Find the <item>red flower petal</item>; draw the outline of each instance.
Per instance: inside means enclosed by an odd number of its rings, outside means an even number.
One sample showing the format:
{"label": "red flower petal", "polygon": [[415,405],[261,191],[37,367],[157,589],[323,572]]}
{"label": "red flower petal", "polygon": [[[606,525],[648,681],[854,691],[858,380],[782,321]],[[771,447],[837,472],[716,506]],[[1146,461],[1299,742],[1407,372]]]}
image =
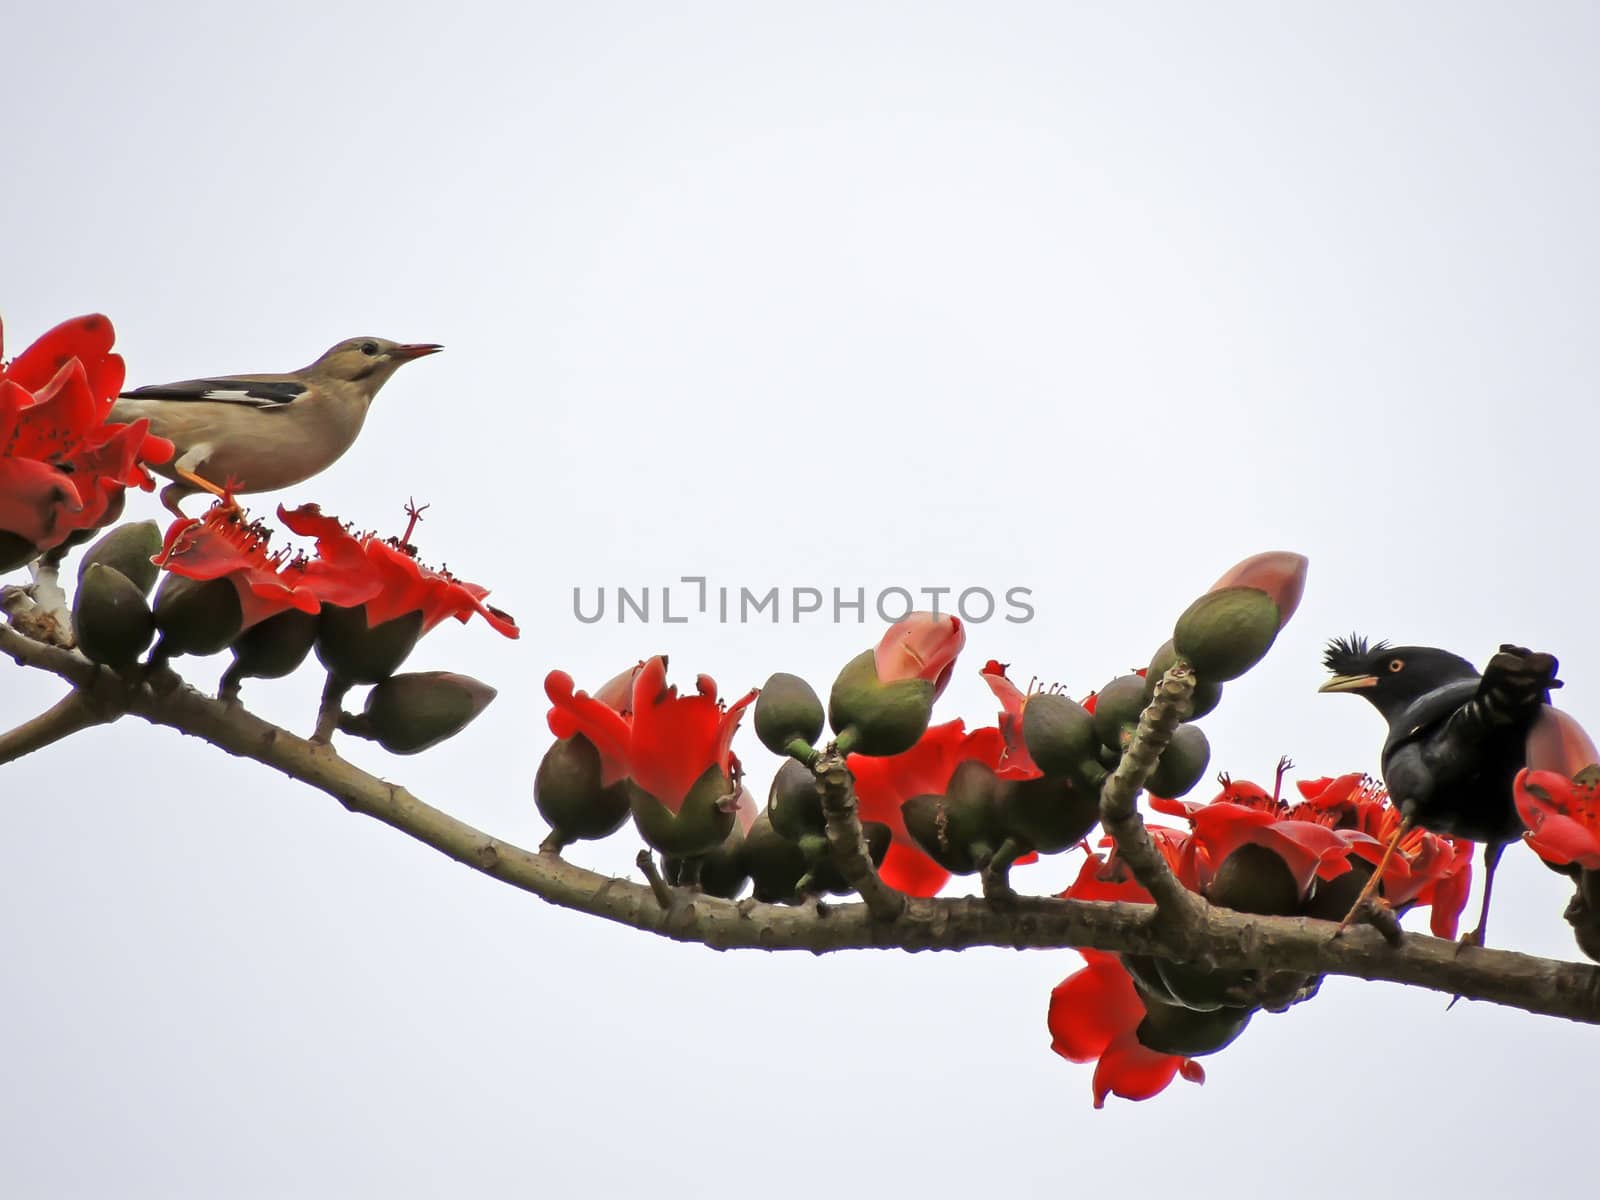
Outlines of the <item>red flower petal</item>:
{"label": "red flower petal", "polygon": [[575,692],[571,675],[555,669],[548,674],[545,683],[546,694],[553,706],[548,715],[549,728],[559,739],[582,733],[598,749],[601,758],[602,786],[609,786],[627,776],[630,731],[628,722],[614,709],[582,692]]}
{"label": "red flower petal", "polygon": [[933,897],[944,887],[951,874],[914,846],[898,841],[892,841],[878,870],[881,879],[892,888],[914,897]]}
{"label": "red flower petal", "polygon": [[914,895],[933,895],[950,877],[918,848],[906,829],[900,808],[906,800],[922,795],[943,795],[958,764],[973,759],[996,768],[1006,747],[998,728],[988,727],[967,733],[960,719],[929,727],[915,746],[899,755],[877,757],[849,754],[846,763],[852,773],[861,820],[881,821],[892,829],[894,868],[886,858],[884,871],[890,870],[911,886],[902,886],[883,876],[901,890]]}
{"label": "red flower petal", "polygon": [[62,542],[73,528],[72,517],[84,509],[71,477],[36,459],[0,457],[0,530],[19,535],[43,550]]}
{"label": "red flower petal", "polygon": [[1184,1070],[1185,1079],[1204,1083],[1204,1071],[1180,1056],[1159,1053],[1141,1045],[1132,1031],[1118,1038],[1099,1059],[1093,1078],[1094,1108],[1102,1108],[1108,1093],[1133,1101],[1149,1099],[1164,1090],[1187,1063],[1192,1069]]}
{"label": "red flower petal", "polygon": [[1559,865],[1574,863],[1591,870],[1600,869],[1600,794],[1592,784],[1580,784],[1555,771],[1522,770],[1515,778],[1513,793],[1518,812],[1529,831],[1524,838],[1543,861]]}
{"label": "red flower petal", "polygon": [[1131,978],[1114,955],[1091,949],[1078,950],[1087,965],[1067,978],[1052,991],[1046,1020],[1052,1037],[1052,1050],[1071,1061],[1086,1062],[1100,1057],[1118,1037],[1131,1033],[1145,1016],[1145,1009],[1134,988]]}

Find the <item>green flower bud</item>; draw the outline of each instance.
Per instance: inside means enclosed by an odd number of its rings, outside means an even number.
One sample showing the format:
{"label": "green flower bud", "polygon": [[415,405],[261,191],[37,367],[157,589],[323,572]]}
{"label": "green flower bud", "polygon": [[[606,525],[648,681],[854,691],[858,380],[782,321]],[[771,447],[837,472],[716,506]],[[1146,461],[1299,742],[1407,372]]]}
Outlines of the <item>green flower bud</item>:
{"label": "green flower bud", "polygon": [[669,856],[663,861],[665,881],[674,886],[682,886],[692,878],[704,894],[731,900],[738,897],[750,875],[744,860],[746,833],[736,819],[728,835],[718,847],[694,860]]}
{"label": "green flower bud", "polygon": [[1093,717],[1095,731],[1104,747],[1120,752],[1136,725],[1145,706],[1145,680],[1135,673],[1114,679],[1097,693]]}
{"label": "green flower bud", "polygon": [[628,791],[621,782],[602,787],[602,767],[599,752],[582,733],[554,742],[543,758],[535,776],[534,799],[538,811],[555,833],[557,842],[562,845],[578,840],[597,840],[615,833],[627,819],[630,812]]}
{"label": "green flower bud", "polygon": [[239,634],[242,621],[241,603],[235,586],[229,579],[196,580],[167,572],[157,588],[152,608],[156,627],[162,636],[151,658],[154,662],[180,655],[210,655],[227,648]]}
{"label": "green flower bud", "polygon": [[453,737],[468,725],[497,695],[496,689],[471,677],[450,672],[432,671],[391,676],[370,689],[360,723],[364,731],[391,753],[406,755],[418,753]]}
{"label": "green flower bud", "polygon": [[1293,874],[1280,856],[1267,848],[1253,843],[1246,843],[1233,851],[1216,869],[1206,893],[1212,903],[1241,912],[1273,916],[1293,915],[1301,910],[1301,897]]}
{"label": "green flower bud", "polygon": [[1254,973],[1247,969],[1208,968],[1164,959],[1155,959],[1155,966],[1165,992],[1177,1004],[1196,1012],[1212,1012],[1224,1008],[1237,1007],[1239,989],[1247,987],[1253,981]]}
{"label": "green flower bud", "polygon": [[877,674],[874,651],[865,651],[849,662],[838,675],[831,690],[828,712],[830,726],[850,751],[877,757],[900,754],[914,746],[928,726],[936,693],[934,683],[917,677],[881,683]]}
{"label": "green flower bud", "polygon": [[148,595],[161,570],[151,561],[162,549],[162,532],[154,520],[120,525],[102,537],[87,551],[79,565],[78,578],[81,584],[91,566],[103,565],[119,571],[144,595]]}
{"label": "green flower bud", "polygon": [[143,592],[120,572],[104,565],[92,564],[82,577],[74,597],[72,613],[77,642],[83,653],[93,661],[118,670],[131,666],[150,644],[155,630],[155,622]]}
{"label": "green flower bud", "polygon": [[1236,1040],[1257,1010],[1253,1008],[1221,1008],[1205,1013],[1146,999],[1147,1014],[1136,1029],[1136,1038],[1143,1046],[1157,1053],[1197,1057],[1217,1052]]}
{"label": "green flower bud", "polygon": [[1165,798],[1177,798],[1189,792],[1205,775],[1210,759],[1209,741],[1198,727],[1186,724],[1178,727],[1168,747],[1164,750],[1146,784],[1149,794]]}
{"label": "green flower bud", "polygon": [[1341,921],[1351,910],[1373,872],[1373,864],[1353,856],[1348,859],[1351,865],[1351,870],[1330,880],[1315,879],[1310,897],[1303,902],[1299,910],[1302,915],[1322,920]]}
{"label": "green flower bud", "polygon": [[783,838],[798,843],[810,838],[825,838],[826,824],[816,779],[811,770],[791,758],[783,764],[774,776],[770,790],[767,811],[774,829]]}
{"label": "green flower bud", "polygon": [[636,827],[649,845],[665,854],[684,857],[706,854],[723,842],[734,824],[737,794],[730,781],[716,764],[712,764],[693,785],[676,813],[629,780],[625,782]]}
{"label": "green flower bud", "polygon": [[1152,956],[1125,954],[1119,956],[1120,961],[1134,981],[1138,992],[1148,1005],[1155,1002],[1176,1004],[1159,971],[1159,960]]}
{"label": "green flower bud", "polygon": [[820,699],[806,681],[794,675],[780,672],[773,674],[761,688],[754,709],[754,725],[759,741],[774,754],[787,755],[791,744],[797,741],[811,747],[821,735],[824,725],[824,713]]}
{"label": "green flower bud", "polygon": [[744,864],[751,878],[754,898],[764,903],[798,903],[803,898],[798,887],[810,870],[807,857],[796,843],[778,833],[768,813],[760,814],[744,838]]}
{"label": "green flower bud", "polygon": [[349,683],[377,683],[393,674],[410,654],[422,633],[423,615],[421,611],[412,612],[369,628],[365,608],[323,605],[315,649],[318,658],[332,675]]}
{"label": "green flower bud", "polygon": [[1000,782],[994,772],[982,762],[967,760],[958,765],[943,796],[927,795],[911,798],[901,806],[907,830],[920,847],[945,869],[960,875],[977,872],[1005,839],[998,806]]}
{"label": "green flower bud", "polygon": [[1098,791],[1073,780],[1048,775],[1038,779],[1002,782],[998,798],[1000,821],[1005,833],[1027,847],[1045,854],[1057,853],[1077,845],[1099,822]]}
{"label": "green flower bud", "polygon": [[234,661],[227,674],[237,690],[237,681],[245,678],[282,678],[297,669],[309,654],[319,628],[319,616],[296,609],[287,609],[260,622],[243,632],[231,645]]}
{"label": "green flower bud", "polygon": [[1264,657],[1274,641],[1282,624],[1278,607],[1266,593],[1250,587],[1235,587],[1211,592],[1199,598],[1177,619],[1172,642],[1177,653],[1189,662],[1201,679],[1223,682],[1240,677]]}
{"label": "green flower bud", "polygon": [[1023,707],[1023,737],[1029,753],[1036,765],[1049,776],[1071,776],[1096,759],[1099,748],[1092,716],[1080,705],[1063,695],[1052,693],[1037,693],[1028,697]]}

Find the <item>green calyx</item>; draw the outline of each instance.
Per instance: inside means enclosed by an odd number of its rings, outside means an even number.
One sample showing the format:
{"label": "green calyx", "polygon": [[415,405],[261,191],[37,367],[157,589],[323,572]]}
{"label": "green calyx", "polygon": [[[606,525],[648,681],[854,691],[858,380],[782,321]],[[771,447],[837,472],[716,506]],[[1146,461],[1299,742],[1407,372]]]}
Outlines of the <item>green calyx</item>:
{"label": "green calyx", "polygon": [[1129,674],[1112,680],[1097,693],[1093,718],[1095,732],[1103,746],[1120,753],[1135,728],[1145,705],[1145,679],[1136,674]]}
{"label": "green calyx", "polygon": [[1249,587],[1228,587],[1202,595],[1180,616],[1174,628],[1173,643],[1176,653],[1189,662],[1201,679],[1220,684],[1243,675],[1266,655],[1276,637],[1283,620],[1276,604],[1265,592]]}
{"label": "green calyx", "polygon": [[1143,1046],[1158,1053],[1197,1057],[1217,1052],[1233,1042],[1244,1030],[1257,1009],[1221,1007],[1207,1012],[1165,1004],[1153,997],[1142,996],[1146,1003],[1147,1014],[1136,1029],[1136,1037]]}
{"label": "green calyx", "polygon": [[999,807],[1000,781],[988,766],[971,759],[957,766],[944,795],[924,795],[910,799],[901,806],[908,833],[926,853],[947,870],[957,874],[971,874],[981,869],[1003,842],[1005,833]]}
{"label": "green calyx", "polygon": [[159,526],[152,520],[120,525],[103,536],[86,552],[79,565],[78,576],[80,585],[91,567],[98,565],[109,567],[119,572],[133,584],[142,595],[148,595],[161,572],[152,560],[161,551],[162,537]]}
{"label": "green calyx", "polygon": [[321,612],[315,649],[318,658],[331,674],[351,684],[378,683],[393,674],[407,658],[422,634],[423,613],[416,610],[369,628],[365,608],[324,605]]}
{"label": "green calyx", "polygon": [[152,607],[155,625],[162,636],[153,657],[162,660],[181,655],[210,655],[227,648],[239,634],[242,622],[242,609],[236,586],[229,579],[196,580],[167,572],[157,587]]}
{"label": "green calyx", "polygon": [[74,596],[72,614],[77,643],[82,652],[94,662],[119,670],[131,666],[150,644],[155,632],[155,621],[143,591],[119,571],[105,565],[93,564],[82,575]]}
{"label": "green calyx", "polygon": [[1188,793],[1205,776],[1210,760],[1210,749],[1208,739],[1198,727],[1186,724],[1178,727],[1145,785],[1149,794],[1166,798],[1176,798]]}
{"label": "green calyx", "polygon": [[563,845],[572,841],[601,839],[615,833],[630,815],[629,794],[622,782],[602,787],[602,766],[598,750],[583,734],[576,734],[554,743],[541,760],[534,780],[534,800],[538,812],[552,828],[557,842]]}
{"label": "green calyx", "polygon": [[1099,746],[1092,716],[1086,709],[1066,696],[1054,693],[1037,693],[1028,697],[1023,707],[1022,734],[1030,756],[1046,776],[1071,776],[1082,771],[1085,765],[1096,762]]}
{"label": "green calyx", "polygon": [[641,835],[650,846],[668,855],[691,857],[709,853],[724,841],[735,822],[735,793],[731,781],[713,763],[692,786],[676,813],[629,780],[625,784],[634,821]]}
{"label": "green calyx", "polygon": [[1002,782],[997,798],[1000,822],[1004,832],[1026,847],[1044,854],[1058,853],[1079,843],[1099,822],[1098,790],[1075,779],[1047,776],[1038,779]]}
{"label": "green calyx", "polygon": [[931,719],[935,685],[926,680],[912,679],[883,683],[878,680],[874,652],[869,649],[847,663],[836,678],[829,697],[828,724],[851,751],[874,757],[890,756],[904,752],[916,744]]}

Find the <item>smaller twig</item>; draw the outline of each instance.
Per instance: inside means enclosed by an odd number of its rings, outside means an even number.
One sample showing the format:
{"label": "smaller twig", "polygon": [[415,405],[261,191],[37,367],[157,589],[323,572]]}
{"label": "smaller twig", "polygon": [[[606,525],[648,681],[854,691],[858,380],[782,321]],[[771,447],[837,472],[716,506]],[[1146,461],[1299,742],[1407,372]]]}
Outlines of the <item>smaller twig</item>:
{"label": "smaller twig", "polygon": [[1007,837],[996,852],[981,866],[980,877],[983,895],[993,907],[1006,908],[1014,905],[1018,895],[1009,883],[1009,869],[1023,852],[1023,848],[1012,838]]}
{"label": "smaller twig", "polygon": [[333,734],[340,726],[341,720],[345,715],[342,710],[343,699],[353,685],[349,682],[330,672],[322,693],[314,732],[309,740],[314,744],[325,745],[331,742]]}
{"label": "smaller twig", "polygon": [[341,711],[338,716],[337,725],[338,731],[347,735],[365,740],[374,741],[378,740],[378,735],[369,717],[364,714],[355,714]]}
{"label": "smaller twig", "polygon": [[1180,661],[1170,668],[1156,686],[1152,700],[1144,711],[1115,771],[1107,778],[1100,794],[1101,822],[1115,842],[1117,854],[1130,868],[1138,882],[1149,891],[1163,917],[1189,926],[1203,920],[1204,902],[1180,883],[1151,839],[1136,806],[1136,799],[1180,724],[1191,710],[1195,676],[1187,663]]}
{"label": "smaller twig", "polygon": [[52,744],[86,728],[107,722],[111,716],[101,714],[78,690],[73,690],[48,710],[0,736],[0,764],[7,763]]}
{"label": "smaller twig", "polygon": [[843,754],[835,744],[818,757],[813,765],[826,824],[826,835],[831,858],[848,884],[860,895],[874,919],[889,921],[897,920],[906,910],[907,897],[884,883],[873,867],[860,819],[852,779]]}
{"label": "smaller twig", "polygon": [[652,854],[649,850],[640,850],[636,858],[636,863],[648,882],[657,903],[663,912],[671,912],[674,906],[674,894],[657,867]]}

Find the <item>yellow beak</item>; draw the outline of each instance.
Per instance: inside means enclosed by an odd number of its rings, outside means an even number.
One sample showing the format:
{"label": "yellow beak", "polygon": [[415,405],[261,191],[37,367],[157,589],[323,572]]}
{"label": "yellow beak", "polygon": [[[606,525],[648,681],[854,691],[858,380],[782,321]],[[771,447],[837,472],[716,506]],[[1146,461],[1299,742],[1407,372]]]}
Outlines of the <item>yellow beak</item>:
{"label": "yellow beak", "polygon": [[1355,691],[1376,686],[1379,681],[1377,675],[1343,675],[1335,676],[1326,682],[1318,689],[1319,693],[1330,693]]}

